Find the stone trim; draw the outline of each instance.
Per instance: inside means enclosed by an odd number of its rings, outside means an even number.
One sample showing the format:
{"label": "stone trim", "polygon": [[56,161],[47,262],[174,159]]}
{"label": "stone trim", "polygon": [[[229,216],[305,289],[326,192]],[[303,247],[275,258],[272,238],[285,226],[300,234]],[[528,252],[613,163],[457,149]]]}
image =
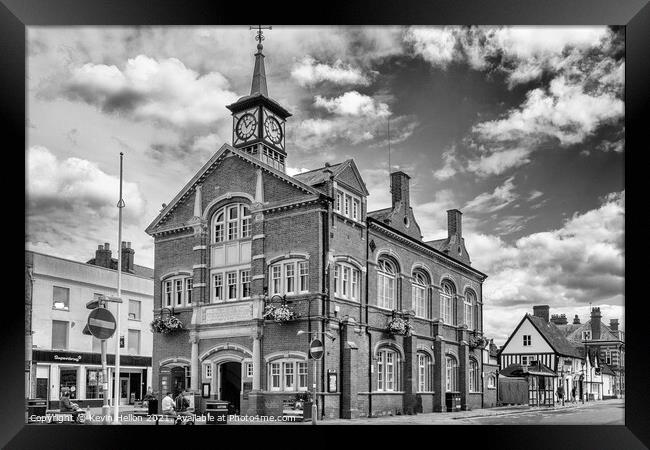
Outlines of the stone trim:
{"label": "stone trim", "polygon": [[193,251],[200,250],[207,250],[207,245],[198,245],[196,246],[192,247]]}

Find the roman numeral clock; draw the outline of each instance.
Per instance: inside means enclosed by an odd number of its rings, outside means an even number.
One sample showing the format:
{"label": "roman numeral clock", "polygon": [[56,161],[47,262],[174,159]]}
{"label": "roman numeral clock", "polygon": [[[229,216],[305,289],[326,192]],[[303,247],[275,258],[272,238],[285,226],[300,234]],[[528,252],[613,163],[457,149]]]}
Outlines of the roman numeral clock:
{"label": "roman numeral clock", "polygon": [[232,137],[233,146],[246,152],[278,170],[285,171],[285,160],[286,156],[285,143],[285,120],[292,115],[277,102],[269,97],[267,87],[262,43],[263,38],[260,27],[257,38],[258,42],[250,94],[239,99],[227,107],[232,113],[233,120]]}

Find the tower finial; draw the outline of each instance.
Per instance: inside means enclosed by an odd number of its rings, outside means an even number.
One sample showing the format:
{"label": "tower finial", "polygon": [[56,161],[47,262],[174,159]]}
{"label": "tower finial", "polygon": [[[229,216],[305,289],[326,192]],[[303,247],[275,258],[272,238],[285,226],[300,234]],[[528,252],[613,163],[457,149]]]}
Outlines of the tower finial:
{"label": "tower finial", "polygon": [[256,37],[255,38],[258,42],[257,48],[260,53],[263,48],[262,42],[265,38],[262,31],[264,29],[272,30],[272,26],[266,26],[259,25],[255,26],[249,26],[249,30],[257,29]]}

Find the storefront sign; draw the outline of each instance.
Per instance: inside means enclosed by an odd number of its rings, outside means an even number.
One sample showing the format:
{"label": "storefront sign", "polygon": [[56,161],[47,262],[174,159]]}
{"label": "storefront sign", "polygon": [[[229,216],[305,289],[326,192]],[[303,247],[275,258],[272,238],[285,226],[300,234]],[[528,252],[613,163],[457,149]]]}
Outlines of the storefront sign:
{"label": "storefront sign", "polygon": [[56,353],[53,357],[55,361],[63,361],[80,362],[82,358],[82,356],[81,355],[73,356],[61,356],[57,354]]}
{"label": "storefront sign", "polygon": [[[33,350],[32,357],[34,362],[67,363],[89,364],[94,365],[101,365],[101,353],[68,352],[48,350]],[[142,356],[120,355],[120,364],[126,366],[132,366],[151,367],[153,358]],[[115,359],[115,354],[107,354],[107,365],[114,365]]]}

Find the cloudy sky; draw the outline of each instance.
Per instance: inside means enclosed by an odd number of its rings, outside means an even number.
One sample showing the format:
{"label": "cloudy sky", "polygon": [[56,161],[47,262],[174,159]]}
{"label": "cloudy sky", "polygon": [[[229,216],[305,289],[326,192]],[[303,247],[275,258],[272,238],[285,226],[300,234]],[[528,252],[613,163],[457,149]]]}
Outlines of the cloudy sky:
{"label": "cloudy sky", "polygon": [[[549,304],[552,312],[587,318],[590,303],[601,307],[605,321],[618,316],[624,325],[624,31],[605,27],[273,27],[264,40],[269,94],[293,113],[287,125],[288,170],[291,174],[354,157],[370,190],[369,209],[391,206],[388,187],[387,124],[390,119],[391,163],[412,176],[412,200],[425,240],[446,237],[446,209],[457,208],[463,210],[464,234],[474,267],[490,275],[484,288],[485,330],[501,344],[525,312],[531,312],[533,304]],[[241,27],[28,27],[27,249],[79,260],[89,259],[100,242],[116,243],[119,152],[125,152],[124,239],[132,241],[138,264],[153,266],[153,241],[143,230],[212,154],[231,137],[231,120],[226,105],[249,93],[255,48],[254,32]]]}

